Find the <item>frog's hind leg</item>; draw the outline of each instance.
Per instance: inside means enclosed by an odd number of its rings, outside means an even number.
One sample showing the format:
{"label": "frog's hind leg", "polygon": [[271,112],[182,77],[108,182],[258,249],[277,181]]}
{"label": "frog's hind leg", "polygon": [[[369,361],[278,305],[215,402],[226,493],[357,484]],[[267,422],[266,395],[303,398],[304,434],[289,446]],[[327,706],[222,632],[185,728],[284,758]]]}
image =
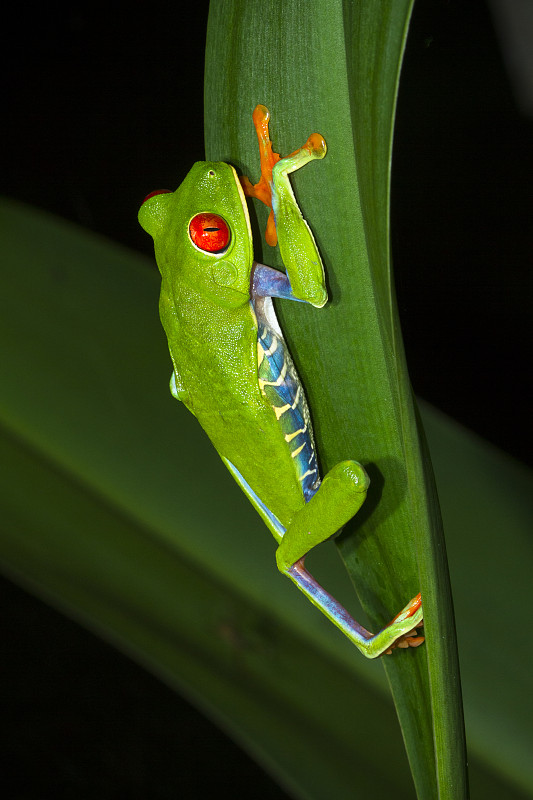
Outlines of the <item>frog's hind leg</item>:
{"label": "frog's hind leg", "polygon": [[358,648],[367,658],[375,658],[390,651],[393,647],[419,646],[424,638],[411,635],[416,627],[422,625],[423,615],[420,595],[413,599],[386,628],[374,635],[358,623],[313,577],[304,566],[305,555],[315,546],[331,537],[345,525],[358,511],[365,499],[369,481],[363,467],[355,461],[346,461],[338,464],[326,475],[316,493],[297,513],[288,526],[276,553],[278,568],[291,579],[313,604],[319,608]]}
{"label": "frog's hind leg", "polygon": [[305,568],[303,557],[285,572],[314,605],[350,639],[366,657],[373,659],[385,654],[390,654],[394,648],[416,647],[424,642],[424,637],[417,635],[416,628],[423,624],[423,614],[420,594],[413,598],[394,620],[379,633],[374,635],[357,622],[346,609],[315,580]]}

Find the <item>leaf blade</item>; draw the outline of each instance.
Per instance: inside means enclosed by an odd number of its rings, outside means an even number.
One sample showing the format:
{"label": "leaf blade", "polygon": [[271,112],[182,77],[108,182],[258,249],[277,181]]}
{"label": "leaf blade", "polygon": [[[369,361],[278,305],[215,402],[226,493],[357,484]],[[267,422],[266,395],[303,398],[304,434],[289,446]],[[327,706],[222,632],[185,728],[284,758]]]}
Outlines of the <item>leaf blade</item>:
{"label": "leaf blade", "polygon": [[[388,233],[389,178],[392,125],[399,70],[412,3],[340,4],[309,3],[303,16],[290,2],[284,5],[285,27],[266,4],[237,2],[212,5],[209,25],[206,68],[206,145],[208,158],[230,160],[253,176],[256,146],[246,116],[259,101],[270,108],[275,146],[281,153],[293,151],[315,129],[325,136],[329,153],[324,163],[295,176],[296,192],[324,257],[332,301],[319,315],[303,308],[279,308],[282,326],[308,394],[323,472],[343,458],[355,457],[364,464],[371,477],[374,494],[340,540],[340,551],[374,627],[384,625],[420,588],[423,592],[430,646],[385,662],[420,797],[435,797],[438,785],[442,797],[466,797],[466,764],[457,653],[447,567],[431,469],[420,441],[391,286]],[[264,211],[258,208],[259,229],[264,228]],[[255,42],[244,38],[244,31],[254,30]],[[431,653],[429,674],[426,665],[426,648]],[[280,263],[268,252],[266,263]],[[215,97],[224,113],[215,114]],[[219,63],[228,64],[228,71],[220,72]],[[230,53],[240,54],[232,63]]]}

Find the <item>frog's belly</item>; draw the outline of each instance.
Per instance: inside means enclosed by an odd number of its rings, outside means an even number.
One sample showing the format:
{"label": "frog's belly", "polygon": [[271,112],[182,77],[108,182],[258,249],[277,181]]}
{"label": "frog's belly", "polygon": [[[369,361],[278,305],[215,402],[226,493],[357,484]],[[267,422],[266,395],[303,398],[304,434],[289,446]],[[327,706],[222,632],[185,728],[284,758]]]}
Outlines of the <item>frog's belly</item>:
{"label": "frog's belly", "polygon": [[254,404],[248,402],[239,406],[238,400],[230,407],[224,404],[216,409],[209,410],[204,407],[197,415],[198,420],[223,459],[233,466],[232,475],[235,469],[265,506],[271,511],[285,528],[295,512],[305,503],[305,499],[300,478],[298,461],[292,457],[293,444],[287,441],[272,409],[265,401],[258,388]]}

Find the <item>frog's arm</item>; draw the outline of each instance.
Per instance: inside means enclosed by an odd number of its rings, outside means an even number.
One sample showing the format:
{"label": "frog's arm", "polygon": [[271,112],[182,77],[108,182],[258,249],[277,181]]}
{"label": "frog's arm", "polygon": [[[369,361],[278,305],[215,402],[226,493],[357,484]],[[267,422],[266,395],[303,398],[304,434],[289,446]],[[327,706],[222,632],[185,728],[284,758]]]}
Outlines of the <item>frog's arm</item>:
{"label": "frog's arm", "polygon": [[305,302],[305,300],[294,296],[290,280],[286,274],[258,262],[254,262],[252,280],[252,297],[271,297],[294,300],[300,302]]}
{"label": "frog's arm", "polygon": [[182,402],[186,405],[186,400],[187,394],[182,384],[178,374],[176,370],[174,369],[171,375],[169,385],[172,396],[177,400]]}
{"label": "frog's arm", "polygon": [[322,307],[327,300],[323,265],[312,233],[302,215],[293,193],[288,175],[313,160],[324,158],[327,148],[323,137],[316,133],[312,134],[304,145],[289,156],[282,158],[273,151],[268,129],[269,113],[265,106],[258,105],[254,111],[253,118],[258,138],[261,163],[261,178],[255,186],[244,176],[241,181],[245,194],[259,199],[271,208],[264,239],[273,246],[279,241],[280,252],[290,282],[291,298],[306,301],[317,307]]}

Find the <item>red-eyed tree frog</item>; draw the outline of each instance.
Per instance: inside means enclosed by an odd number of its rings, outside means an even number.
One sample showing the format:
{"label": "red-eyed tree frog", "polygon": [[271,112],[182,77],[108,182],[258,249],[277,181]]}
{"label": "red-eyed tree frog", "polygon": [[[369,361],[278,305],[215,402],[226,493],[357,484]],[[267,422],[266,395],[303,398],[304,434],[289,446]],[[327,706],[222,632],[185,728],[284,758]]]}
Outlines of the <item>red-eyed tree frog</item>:
{"label": "red-eyed tree frog", "polygon": [[[305,145],[283,159],[273,151],[268,129],[269,111],[259,104],[253,114],[260,149],[261,179],[255,186],[225,162],[196,162],[176,192],[160,191],[148,195],[139,212],[140,225],[154,238],[156,259],[162,276],[160,316],[167,337],[173,368],[170,384],[172,394],[196,416],[229,470],[279,543],[276,553],[277,567],[370,659],[400,647],[418,646],[424,639],[415,630],[424,621],[420,594],[411,600],[386,628],[374,635],[361,626],[304,568],[305,556],[313,547],[337,534],[358,511],[366,497],[370,481],[362,465],[349,459],[338,464],[320,479],[309,411],[301,384],[274,313],[273,297],[307,302],[320,309],[327,300],[323,265],[312,233],[302,215],[290,185],[288,174],[326,155],[326,143],[319,134],[312,134]],[[257,197],[271,207],[265,238],[273,246],[278,242],[286,274],[254,261],[250,221],[245,195]]]}

